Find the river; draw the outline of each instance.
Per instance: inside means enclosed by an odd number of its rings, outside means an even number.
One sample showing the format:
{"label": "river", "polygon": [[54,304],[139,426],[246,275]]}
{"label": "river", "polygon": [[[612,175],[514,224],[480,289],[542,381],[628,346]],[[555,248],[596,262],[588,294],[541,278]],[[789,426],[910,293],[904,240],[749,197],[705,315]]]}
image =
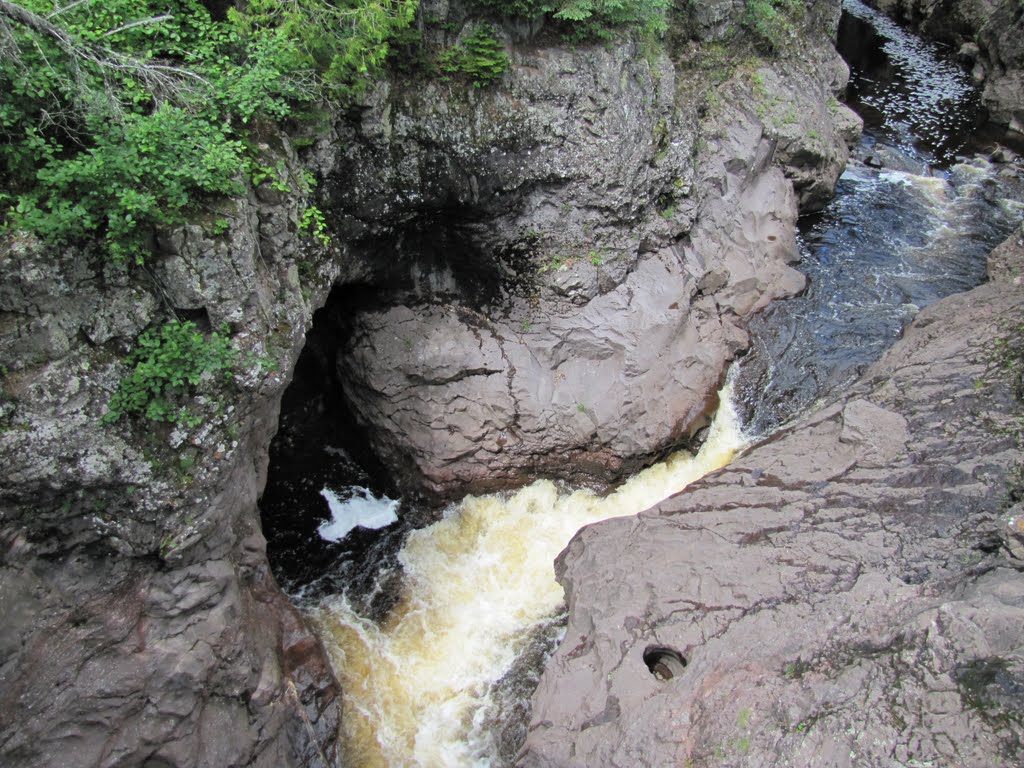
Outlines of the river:
{"label": "river", "polygon": [[[964,157],[979,119],[977,97],[967,75],[938,52],[854,0],[847,0],[839,42],[852,69],[851,102],[866,117],[866,132],[839,183],[834,202],[801,224],[802,267],[810,286],[800,297],[773,305],[751,325],[753,348],[734,372],[736,397],[728,387],[709,437],[697,457],[680,454],[635,476],[606,497],[541,481],[512,494],[468,498],[446,510],[442,520],[422,528],[398,506],[399,523],[389,525],[396,510],[386,487],[372,487],[358,457],[332,444],[329,426],[346,415],[323,416],[330,405],[314,398],[287,412],[263,505],[277,576],[319,628],[345,690],[346,761],[353,766],[491,766],[508,764],[522,740],[530,696],[545,658],[560,638],[563,594],[554,577],[553,561],[580,526],[611,517],[636,514],[727,462],[751,435],[763,435],[846,386],[890,345],[920,308],[948,294],[970,288],[984,280],[984,254],[1022,218],[1020,180],[979,157]],[[278,525],[299,503],[321,510],[327,502],[334,512],[337,542],[326,548],[314,544],[328,534],[314,517],[298,528]],[[330,486],[341,464],[347,467],[348,487]],[[329,358],[332,351],[314,346],[311,354]],[[342,534],[361,519],[365,526]]]}
{"label": "river", "polygon": [[967,72],[947,59],[941,50],[909,33],[858,0],[845,0],[838,48],[851,67],[848,102],[865,118],[865,130],[838,184],[835,197],[822,212],[801,219],[801,270],[808,276],[808,288],[797,298],[774,304],[751,322],[752,349],[741,364],[736,388],[744,423],[752,434],[763,435],[851,383],[898,338],[905,324],[922,308],[943,297],[975,287],[985,280],[985,257],[1024,217],[1020,177],[971,152],[982,115],[978,96]]}

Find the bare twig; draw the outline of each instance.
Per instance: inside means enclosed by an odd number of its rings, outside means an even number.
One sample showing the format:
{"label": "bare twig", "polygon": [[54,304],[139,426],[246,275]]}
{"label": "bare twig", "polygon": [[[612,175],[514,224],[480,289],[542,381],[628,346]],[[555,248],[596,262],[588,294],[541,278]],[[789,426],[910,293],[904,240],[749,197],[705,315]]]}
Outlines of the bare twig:
{"label": "bare twig", "polygon": [[108,31],[103,36],[107,37],[123,31],[145,25],[157,23],[168,20],[173,19],[173,14],[164,14],[162,15],[143,19],[128,23]]}
{"label": "bare twig", "polygon": [[76,1],[64,6],[56,9],[51,13],[45,18],[50,19],[84,4],[91,2],[91,0],[74,0]]}
{"label": "bare twig", "polygon": [[[188,82],[210,85],[202,76],[192,70],[157,61],[141,59],[118,52],[108,47],[79,40],[66,29],[9,0],[0,0],[0,16],[41,36],[51,39],[68,59],[76,80],[81,79],[76,69],[81,62],[91,63],[101,70],[130,74],[136,77],[157,97],[175,100],[188,90]],[[170,15],[137,21],[107,33],[108,35],[131,27],[166,20]],[[0,47],[0,56],[5,54],[5,47]],[[70,5],[60,10],[70,9]]]}

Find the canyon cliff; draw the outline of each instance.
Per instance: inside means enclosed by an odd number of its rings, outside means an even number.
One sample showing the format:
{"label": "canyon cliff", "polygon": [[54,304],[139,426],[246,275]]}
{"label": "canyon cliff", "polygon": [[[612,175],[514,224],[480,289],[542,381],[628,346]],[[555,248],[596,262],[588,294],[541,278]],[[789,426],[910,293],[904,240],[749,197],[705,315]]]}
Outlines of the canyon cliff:
{"label": "canyon cliff", "polygon": [[[665,46],[646,47],[632,39],[570,46],[549,31],[491,18],[512,65],[492,88],[396,73],[373,86],[357,105],[336,110],[324,126],[268,127],[257,149],[282,178],[217,204],[228,231],[214,233],[206,220],[154,234],[145,268],[113,264],[88,248],[53,248],[13,232],[0,245],[0,461],[4,468],[0,491],[0,761],[11,766],[338,765],[337,725],[343,699],[321,647],[270,575],[257,507],[282,398],[315,312],[335,289],[354,300],[325,318],[345,341],[335,365],[341,391],[371,446],[407,494],[438,501],[466,492],[512,487],[538,475],[603,485],[679,446],[698,444],[729,362],[747,347],[746,321],[769,302],[800,291],[794,230],[798,210],[820,208],[831,194],[860,123],[839,101],[848,73],[832,46],[840,4],[810,2],[783,51],[768,53],[741,34],[743,9],[722,1],[679,12]],[[243,362],[230,387],[200,383],[201,423],[170,426],[102,420],[139,333],[168,315],[195,320],[204,330],[227,326]],[[865,390],[863,396],[816,417],[821,440],[847,435],[834,461],[880,472],[862,434],[879,414],[910,431],[916,418]],[[606,733],[630,698],[602,697],[590,726],[556,720],[542,697],[526,760],[547,761],[545,733]],[[462,2],[422,2],[420,27],[428,44],[452,44],[479,20]],[[302,214],[312,199],[303,168],[315,175],[331,242],[303,234]],[[974,444],[991,452],[992,477],[1004,475],[1012,448],[976,435]],[[774,516],[799,533],[796,515],[780,484]],[[816,574],[823,554],[804,546],[802,572]],[[560,562],[568,581],[573,560],[590,528]],[[657,637],[695,658],[687,639]],[[636,525],[672,519],[670,504]],[[754,543],[763,542],[761,518],[749,524]],[[553,675],[566,664],[569,642],[556,658]],[[583,611],[576,581],[570,605]],[[627,631],[653,638],[654,625]],[[836,467],[823,457],[822,480]]]}

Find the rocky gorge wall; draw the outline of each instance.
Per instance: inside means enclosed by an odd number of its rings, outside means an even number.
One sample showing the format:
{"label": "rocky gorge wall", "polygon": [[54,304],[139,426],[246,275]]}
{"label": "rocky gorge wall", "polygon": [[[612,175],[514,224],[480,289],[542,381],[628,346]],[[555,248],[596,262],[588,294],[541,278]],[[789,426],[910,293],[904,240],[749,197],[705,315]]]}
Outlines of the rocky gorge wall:
{"label": "rocky gorge wall", "polygon": [[[846,84],[847,70],[832,46],[839,6],[819,2],[806,14],[802,55],[763,60],[748,49],[723,56],[714,29],[694,25],[690,41],[673,55],[644,55],[637,42],[580,48],[523,46],[513,49],[513,68],[499,90],[466,90],[435,82],[383,88],[363,115],[363,125],[344,134],[345,162],[330,180],[331,208],[352,215],[370,240],[378,275],[367,280],[375,306],[345,314],[338,331],[349,336],[337,365],[345,396],[373,448],[394,471],[402,490],[435,499],[514,486],[539,475],[606,484],[675,447],[695,441],[711,414],[728,363],[748,345],[744,322],[770,301],[800,291],[804,278],[789,266],[797,257],[793,231],[799,204],[810,210],[829,199],[860,121],[834,98]],[[720,13],[738,23],[738,11],[722,3]],[[397,229],[391,211],[404,212]]]}
{"label": "rocky gorge wall", "polygon": [[730,465],[639,517],[601,522],[579,532],[555,564],[570,605],[566,638],[548,666],[534,699],[532,723],[520,764],[527,766],[715,765],[719,766],[1016,765],[1021,760],[1024,725],[1020,719],[1024,656],[1019,629],[1024,616],[1024,547],[1019,506],[1020,437],[1019,368],[1000,368],[995,341],[1018,328],[1024,300],[1019,274],[1024,262],[1024,227],[992,255],[989,284],[934,304],[920,314],[901,340],[842,397],[758,443]]}
{"label": "rocky gorge wall", "polygon": [[[340,699],[319,645],[271,577],[255,504],[265,479],[267,449],[287,376],[261,370],[270,361],[287,368],[296,356],[311,310],[297,280],[295,259],[306,250],[293,232],[299,200],[268,202],[257,194],[223,203],[233,225],[226,236],[212,237],[198,223],[160,238],[153,258],[140,270],[117,268],[84,251],[58,251],[16,236],[6,239],[0,260],[3,390],[0,589],[0,761],[7,765],[277,766],[331,761]],[[200,426],[106,425],[100,420],[125,365],[120,355],[139,332],[169,310],[214,327],[229,322],[247,363],[227,396],[206,382]]]}
{"label": "rocky gorge wall", "polygon": [[[519,482],[537,473],[606,480],[697,434],[728,362],[746,343],[743,321],[768,301],[800,289],[803,279],[790,266],[797,203],[821,205],[842,167],[857,121],[831,98],[843,87],[845,70],[828,43],[839,14],[836,3],[812,4],[799,55],[767,60],[746,49],[723,57],[714,37],[734,8],[698,21],[687,47],[645,57],[633,42],[571,48],[535,43],[508,28],[513,70],[493,92],[459,84],[383,82],[356,112],[342,114],[299,156],[288,137],[271,132],[261,150],[293,191],[258,185],[246,197],[218,202],[230,230],[214,235],[207,220],[155,236],[144,267],[111,266],[90,250],[52,249],[18,235],[7,236],[0,252],[0,363],[3,367],[0,502],[0,761],[7,765],[270,766],[336,764],[340,694],[319,644],[269,574],[257,505],[281,399],[313,315],[334,285],[358,289],[373,301],[343,321],[351,342],[339,363],[346,393],[381,456],[401,468],[406,488],[434,496]],[[227,323],[244,363],[229,391],[202,383],[198,425],[105,424],[101,420],[137,334],[169,317],[192,319],[209,330]],[[330,247],[299,234],[301,164],[323,177],[321,202],[335,235]],[[455,3],[424,3],[428,11],[463,22],[466,13]],[[595,399],[592,385],[604,376],[612,383]]]}

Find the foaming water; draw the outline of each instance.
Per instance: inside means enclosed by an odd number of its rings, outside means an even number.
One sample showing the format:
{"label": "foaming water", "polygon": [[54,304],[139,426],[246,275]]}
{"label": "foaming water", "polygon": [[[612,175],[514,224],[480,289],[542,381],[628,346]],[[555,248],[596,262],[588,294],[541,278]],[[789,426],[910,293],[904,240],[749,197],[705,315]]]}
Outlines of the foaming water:
{"label": "foaming water", "polygon": [[603,498],[588,490],[565,491],[548,481],[537,482],[513,494],[470,497],[447,510],[441,521],[410,534],[399,556],[405,575],[403,596],[382,624],[361,617],[344,595],[323,600],[313,613],[344,687],[348,763],[362,767],[422,766],[427,768],[500,765],[496,736],[492,731],[495,688],[537,632],[557,614],[565,598],[553,570],[554,559],[581,527],[601,520],[639,513],[730,461],[743,442],[727,387],[716,420],[702,449],[695,457],[682,452],[634,477]]}
{"label": "foaming water", "polygon": [[321,490],[321,494],[327,502],[331,513],[331,519],[318,526],[318,535],[327,541],[338,542],[345,538],[349,533],[357,528],[376,530],[393,524],[398,521],[399,501],[384,496],[378,499],[370,489],[360,486],[351,487],[342,494],[326,486]]}

